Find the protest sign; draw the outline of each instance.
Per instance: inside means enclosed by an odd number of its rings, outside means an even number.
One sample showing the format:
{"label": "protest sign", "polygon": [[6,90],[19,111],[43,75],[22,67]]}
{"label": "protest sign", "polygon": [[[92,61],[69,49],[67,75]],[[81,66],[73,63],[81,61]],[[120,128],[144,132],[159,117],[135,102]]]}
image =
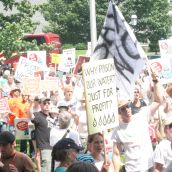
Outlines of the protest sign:
{"label": "protest sign", "polygon": [[59,71],[68,72],[69,72],[71,68],[74,68],[75,64],[75,48],[71,48],[73,49],[69,49],[63,50],[63,55],[62,53],[61,58],[58,68]]}
{"label": "protest sign", "polygon": [[58,78],[54,77],[47,77],[43,80],[41,80],[41,91],[57,91],[58,89],[58,82],[59,82]]}
{"label": "protest sign", "polygon": [[37,96],[41,94],[41,88],[40,84],[41,78],[39,77],[23,77],[22,80],[22,94],[26,95]]}
{"label": "protest sign", "polygon": [[43,66],[47,66],[46,63],[46,51],[27,51],[27,58],[32,61],[36,62],[40,65]]}
{"label": "protest sign", "polygon": [[60,63],[61,55],[62,54],[58,54],[52,53],[51,56],[51,63],[55,64],[59,64]]}
{"label": "protest sign", "polygon": [[15,118],[14,121],[15,128],[16,130],[16,134],[15,136],[16,140],[27,140],[31,139],[31,132],[33,129],[34,128],[28,125],[29,123],[29,119],[23,118]]}
{"label": "protest sign", "polygon": [[107,59],[105,60],[100,60],[95,62],[89,63],[84,63],[82,67],[84,82],[84,86],[86,99],[87,121],[89,134],[91,134],[99,132],[107,129],[112,128],[118,123],[118,118],[116,94],[115,72],[115,68],[113,59]]}
{"label": "protest sign", "polygon": [[16,80],[20,81],[20,82],[22,81],[22,77],[27,76],[34,76],[34,72],[39,70],[42,69],[43,66],[41,66],[36,62],[35,62],[23,57],[20,57],[19,62],[17,66],[17,68],[14,76]]}
{"label": "protest sign", "polygon": [[0,113],[5,113],[10,111],[9,106],[7,100],[8,99],[2,98],[0,100]]}
{"label": "protest sign", "polygon": [[164,84],[171,83],[172,81],[172,66],[169,64],[172,64],[172,58],[158,58],[160,59],[155,59],[149,60],[149,62],[153,71],[155,71],[158,75],[162,84]]}
{"label": "protest sign", "polygon": [[77,62],[74,69],[73,74],[76,74],[81,72],[82,70],[82,64],[88,62],[90,59],[90,57],[83,56],[79,56],[77,60]]}
{"label": "protest sign", "polygon": [[162,58],[172,58],[172,39],[168,39],[166,40],[159,40],[159,44],[160,52]]}

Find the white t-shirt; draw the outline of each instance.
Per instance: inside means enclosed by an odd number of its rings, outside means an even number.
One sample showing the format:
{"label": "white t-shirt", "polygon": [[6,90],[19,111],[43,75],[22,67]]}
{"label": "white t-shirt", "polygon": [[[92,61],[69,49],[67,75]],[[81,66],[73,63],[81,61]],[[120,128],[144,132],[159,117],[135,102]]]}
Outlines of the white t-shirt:
{"label": "white t-shirt", "polygon": [[166,169],[170,167],[172,164],[172,153],[171,142],[169,140],[165,139],[163,140],[157,145],[155,150],[154,153],[154,162],[155,162],[159,163],[163,165],[163,172],[167,172],[167,170]]}
{"label": "white t-shirt", "polygon": [[150,110],[148,107],[143,107],[138,113],[132,116],[132,118],[131,122],[127,123],[120,123],[119,126],[115,127],[113,132],[112,137],[113,142],[117,143],[121,143],[126,158],[125,167],[127,172],[138,172],[145,171],[152,167],[153,165],[153,151],[151,142],[149,134],[148,125]]}
{"label": "white t-shirt", "polygon": [[[62,138],[65,134],[67,130],[68,129],[60,129],[57,127],[53,127],[50,132],[50,145],[53,147],[61,138],[62,140]],[[81,143],[79,135],[77,131],[70,129],[69,128],[70,132],[66,135],[66,138],[70,138],[73,139],[78,146],[81,146]]]}

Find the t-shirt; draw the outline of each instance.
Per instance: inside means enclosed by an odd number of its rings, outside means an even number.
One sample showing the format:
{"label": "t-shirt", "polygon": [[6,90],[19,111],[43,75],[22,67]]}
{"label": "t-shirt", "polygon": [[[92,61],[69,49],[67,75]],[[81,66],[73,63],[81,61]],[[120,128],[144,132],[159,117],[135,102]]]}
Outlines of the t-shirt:
{"label": "t-shirt", "polygon": [[146,102],[145,104],[144,100],[140,99],[140,104],[141,102],[140,107],[136,107],[132,102],[131,105],[132,113],[133,115],[139,112],[142,107],[146,106]]}
{"label": "t-shirt", "polygon": [[153,166],[153,151],[151,142],[149,134],[148,125],[150,110],[148,107],[145,107],[140,110],[140,112],[132,116],[132,120],[128,123],[120,123],[119,126],[115,127],[112,136],[112,140],[116,143],[121,143],[126,159],[125,167],[127,172],[143,171],[147,170]]}
{"label": "t-shirt", "polygon": [[4,165],[3,169],[6,171],[10,171],[9,168],[9,164],[11,164],[15,166],[18,170],[18,172],[34,172],[34,166],[32,160],[25,154],[20,152],[16,152],[11,158],[5,159],[2,158],[2,162]]}
{"label": "t-shirt", "polygon": [[35,118],[31,121],[35,124],[35,135],[37,146],[38,148],[43,149],[52,149],[52,146],[51,148],[49,140],[50,136],[50,126],[52,126],[48,123],[47,119],[47,115],[40,111],[41,112],[35,112],[34,114]]}
{"label": "t-shirt", "polygon": [[[53,127],[50,132],[50,145],[53,146],[64,136],[67,131],[67,129],[60,129],[57,127]],[[74,130],[70,129],[69,128],[69,132],[66,136],[66,138],[70,138],[74,140],[77,145],[81,145],[80,137],[78,132]]]}
{"label": "t-shirt", "polygon": [[66,168],[64,167],[57,167],[55,170],[55,172],[66,172]]}
{"label": "t-shirt", "polygon": [[172,163],[172,154],[171,141],[170,141],[166,139],[163,140],[157,145],[155,150],[154,153],[154,162],[155,162],[159,163],[163,165],[163,171],[161,172],[167,172],[167,170],[166,169],[170,167]]}

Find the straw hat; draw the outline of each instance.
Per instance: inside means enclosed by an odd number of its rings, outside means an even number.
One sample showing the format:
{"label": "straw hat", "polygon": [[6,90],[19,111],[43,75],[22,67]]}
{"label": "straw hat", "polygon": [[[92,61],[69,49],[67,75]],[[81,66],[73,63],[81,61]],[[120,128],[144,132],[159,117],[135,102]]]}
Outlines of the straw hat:
{"label": "straw hat", "polygon": [[127,99],[122,99],[118,100],[118,108],[122,107],[130,102],[129,101],[128,99]]}

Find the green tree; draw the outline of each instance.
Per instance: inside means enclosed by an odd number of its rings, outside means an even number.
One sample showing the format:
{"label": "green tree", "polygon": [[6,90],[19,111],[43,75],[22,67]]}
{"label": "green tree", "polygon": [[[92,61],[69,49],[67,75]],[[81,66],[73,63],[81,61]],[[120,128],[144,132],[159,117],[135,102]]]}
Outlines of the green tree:
{"label": "green tree", "polygon": [[169,5],[168,0],[125,0],[120,6],[123,13],[123,14],[128,22],[132,21],[131,20],[131,15],[135,14],[136,16],[137,14],[137,25],[133,27],[136,35],[139,41],[144,42],[150,41],[149,46],[151,51],[158,52],[159,50],[158,44],[158,40],[167,38],[169,33],[170,27],[172,20],[170,16],[168,15],[169,9]]}
{"label": "green tree", "polygon": [[[0,16],[0,52],[2,52],[6,58],[10,58],[13,52],[19,53],[28,50],[37,50],[42,49],[46,47],[47,46],[43,45],[40,47],[37,46],[36,42],[27,42],[21,39],[26,33],[33,33],[36,27],[36,23],[35,23],[30,19],[39,8],[38,6],[32,6],[30,2],[27,0],[22,0],[21,2],[17,2],[14,0],[0,0],[1,4],[2,3],[4,12],[2,13],[1,11]],[[6,15],[6,12],[10,13],[8,12],[11,11],[11,15]]]}
{"label": "green tree", "polygon": [[[42,11],[46,20],[49,22],[49,26],[44,30],[47,32],[52,31],[50,32],[58,33],[62,38],[63,43],[73,44],[80,43],[85,43],[90,40],[90,20],[89,5],[89,1],[91,0],[49,0],[49,3],[43,6],[43,10]],[[102,27],[103,23],[106,13],[108,2],[107,0],[96,0],[97,20],[97,27],[98,33],[99,33]]]}

